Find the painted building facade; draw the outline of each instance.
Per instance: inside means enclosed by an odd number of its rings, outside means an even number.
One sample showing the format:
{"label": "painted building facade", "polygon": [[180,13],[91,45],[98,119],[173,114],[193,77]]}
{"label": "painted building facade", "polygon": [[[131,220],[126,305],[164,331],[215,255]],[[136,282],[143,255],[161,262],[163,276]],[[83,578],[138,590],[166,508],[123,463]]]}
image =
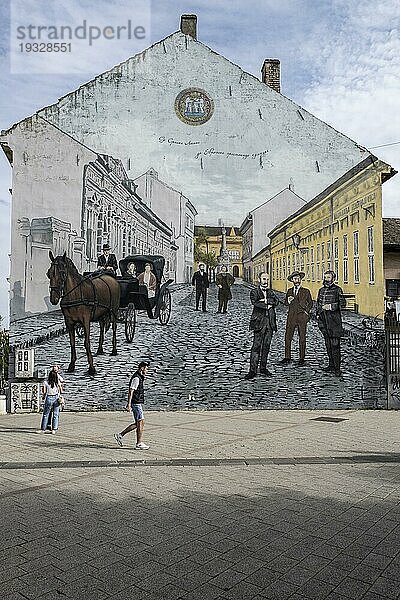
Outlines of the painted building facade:
{"label": "painted building facade", "polygon": [[[226,227],[226,244],[229,257],[229,269],[235,278],[242,278],[243,274],[242,247],[242,238],[239,232],[239,228],[231,226]],[[195,235],[207,238],[203,243],[199,244],[200,249],[207,253],[213,253],[217,259],[220,255],[222,244],[222,227],[218,226],[202,226],[200,225],[195,227]],[[198,268],[198,263],[196,263],[194,268]]]}
{"label": "painted building facade", "polygon": [[270,249],[270,245],[268,245],[255,255],[252,260],[252,281],[256,284],[259,280],[259,275],[264,272],[271,276],[270,269],[271,260]]}
{"label": "painted building facade", "polygon": [[175,278],[176,282],[187,282],[191,281],[193,270],[194,233],[197,211],[188,198],[180,191],[176,190],[159,179],[157,171],[151,168],[145,173],[134,180],[136,191],[145,204],[163,220],[171,228],[173,240],[177,247],[177,262]]}
{"label": "painted building facade", "polygon": [[305,285],[310,289],[314,300],[320,287],[324,271],[330,269],[337,273],[338,283],[356,310],[362,314],[382,319],[384,311],[383,301],[384,297],[382,205],[382,183],[395,174],[395,170],[372,156],[346,174],[298,211],[280,224],[270,233],[271,271],[271,284],[274,289],[285,292],[290,284],[286,277],[294,270],[305,271]]}
{"label": "painted building facade", "polygon": [[49,264],[49,249],[56,255],[65,252],[71,257],[80,272],[95,270],[103,243],[110,243],[118,259],[132,253],[152,253],[165,255],[167,272],[175,279],[176,252],[172,237],[172,230],[136,195],[134,183],[129,180],[121,161],[106,155],[99,155],[39,117],[35,116],[17,125],[1,142],[13,168],[12,189],[10,295],[10,314],[11,320],[54,309],[49,300],[48,280],[46,274]]}
{"label": "painted building facade", "polygon": [[121,159],[130,179],[135,179],[152,167],[156,170],[161,181],[166,181],[174,190],[182,190],[198,210],[198,222],[207,222],[217,203],[219,214],[226,221],[240,223],[246,213],[289,186],[302,198],[309,200],[348,170],[370,154],[367,150],[315,117],[280,93],[280,64],[266,60],[262,66],[260,78],[253,76],[197,39],[194,19],[185,19],[181,29],[90,81],[37,113],[45,119],[98,153],[114,156]]}
{"label": "painted building facade", "polygon": [[254,270],[253,257],[259,253],[268,244],[269,240],[268,233],[276,225],[303,206],[306,202],[296,194],[290,188],[286,188],[254,209],[250,211],[242,223],[240,228],[240,232],[243,237],[243,267],[244,279],[249,282],[254,282],[253,274]]}

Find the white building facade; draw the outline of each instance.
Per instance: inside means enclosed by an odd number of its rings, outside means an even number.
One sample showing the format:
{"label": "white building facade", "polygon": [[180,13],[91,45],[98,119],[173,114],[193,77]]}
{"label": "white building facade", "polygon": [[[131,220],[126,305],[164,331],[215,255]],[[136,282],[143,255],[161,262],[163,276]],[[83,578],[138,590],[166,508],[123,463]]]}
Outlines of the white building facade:
{"label": "white building facade", "polygon": [[134,180],[136,191],[145,204],[149,206],[171,229],[174,242],[178,248],[177,253],[176,282],[191,282],[193,267],[194,235],[195,220],[197,212],[190,200],[180,191],[174,189],[160,179],[156,170],[152,168]]}
{"label": "white building facade", "polygon": [[269,243],[268,233],[279,223],[305,205],[306,202],[296,194],[288,187],[249,212],[241,224],[240,231],[243,238],[243,274],[245,280],[250,281],[254,281],[253,262],[253,258],[261,252]]}
{"label": "white building facade", "polygon": [[13,128],[2,140],[2,145],[13,167],[12,190],[10,288],[10,321],[55,309],[49,302],[49,282],[46,275],[49,265],[49,249],[56,255],[66,252],[81,273],[97,269],[97,259],[104,243],[108,242],[119,259],[129,254],[160,254],[166,258],[166,277],[176,278],[176,247],[172,238],[172,230],[135,193],[135,184],[128,178],[121,161],[106,155],[99,155],[39,117],[35,116]]}

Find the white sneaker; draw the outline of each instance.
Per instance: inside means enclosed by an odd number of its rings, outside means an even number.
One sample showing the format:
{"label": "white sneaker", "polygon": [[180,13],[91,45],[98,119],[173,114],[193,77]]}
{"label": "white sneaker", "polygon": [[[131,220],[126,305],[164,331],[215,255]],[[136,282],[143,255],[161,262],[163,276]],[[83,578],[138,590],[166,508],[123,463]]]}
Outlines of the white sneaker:
{"label": "white sneaker", "polygon": [[119,433],[115,433],[114,435],[114,439],[115,439],[118,445],[122,447],[123,445],[122,438],[124,437]]}
{"label": "white sneaker", "polygon": [[134,449],[137,450],[146,450],[150,447],[142,442],[137,444],[136,445]]}

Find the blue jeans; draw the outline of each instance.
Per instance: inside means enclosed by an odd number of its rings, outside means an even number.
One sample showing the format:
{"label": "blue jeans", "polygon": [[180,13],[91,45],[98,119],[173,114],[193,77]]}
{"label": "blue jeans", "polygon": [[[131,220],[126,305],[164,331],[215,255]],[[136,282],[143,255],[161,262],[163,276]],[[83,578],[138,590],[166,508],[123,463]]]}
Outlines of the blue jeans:
{"label": "blue jeans", "polygon": [[58,400],[59,400],[59,394],[53,396],[47,395],[45,401],[43,410],[43,414],[41,424],[41,430],[46,431],[48,423],[49,415],[52,408],[53,408],[52,430],[58,430],[58,425],[60,408]]}

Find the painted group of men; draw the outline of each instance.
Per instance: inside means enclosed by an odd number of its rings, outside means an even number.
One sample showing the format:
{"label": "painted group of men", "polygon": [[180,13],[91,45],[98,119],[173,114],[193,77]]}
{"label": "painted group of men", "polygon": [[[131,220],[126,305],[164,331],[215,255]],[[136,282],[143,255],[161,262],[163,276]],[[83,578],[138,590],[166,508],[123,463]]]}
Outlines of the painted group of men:
{"label": "painted group of men", "polygon": [[[279,302],[277,295],[268,287],[269,275],[264,272],[259,274],[259,286],[251,291],[250,298],[253,308],[250,320],[250,329],[253,333],[253,342],[250,355],[250,368],[245,378],[252,379],[257,376],[258,369],[261,375],[273,376],[267,368],[267,361],[273,335],[277,328],[275,309]],[[341,311],[347,304],[341,288],[335,283],[336,275],[331,269],[324,273],[323,284],[318,293],[316,304],[316,314],[318,326],[323,336],[329,361],[324,370],[341,378],[341,359],[340,340],[343,334]],[[313,308],[313,301],[310,291],[301,284],[305,276],[303,272],[295,271],[287,278],[293,285],[287,291],[284,303],[288,308],[285,335],[285,356],[279,363],[286,366],[292,362],[291,347],[295,331],[297,330],[299,339],[299,354],[298,367],[305,366],[306,340],[307,325]],[[216,280],[218,291],[218,313],[226,313],[228,302],[232,297],[231,288],[235,280],[228,272],[226,266],[222,266]],[[207,313],[207,293],[210,283],[204,264],[200,263],[198,271],[194,273],[192,281],[195,291],[196,310],[199,310],[200,299],[202,303],[202,311]]]}
{"label": "painted group of men", "polygon": [[[250,321],[250,329],[254,334],[250,357],[250,368],[245,378],[250,379],[256,377],[259,365],[261,374],[272,376],[271,372],[267,369],[267,361],[273,335],[277,330],[275,309],[280,300],[268,286],[269,275],[265,272],[259,274],[259,286],[255,289],[251,290],[250,299],[253,306],[253,310]],[[329,270],[324,273],[323,284],[318,293],[316,304],[316,314],[318,326],[323,336],[329,361],[324,371],[332,373],[338,377],[342,377],[340,341],[343,333],[341,310],[347,305],[342,290],[335,282],[336,276],[333,271]],[[285,357],[280,361],[284,366],[292,362],[291,348],[294,332],[298,330],[299,340],[299,359],[297,366],[302,367],[305,363],[306,339],[307,324],[310,318],[313,302],[310,291],[301,285],[305,275],[303,272],[294,272],[288,278],[294,285],[287,291],[284,304],[288,307],[285,336]]]}
{"label": "painted group of men", "polygon": [[[222,264],[220,271],[216,277],[216,284],[218,288],[218,313],[227,313],[228,302],[232,299],[232,295],[231,288],[234,283],[235,279],[228,271],[226,266]],[[192,285],[195,291],[195,299],[196,311],[199,310],[200,300],[201,299],[203,312],[207,312],[207,293],[210,283],[204,264],[200,262],[198,271],[193,274],[192,281]]]}

